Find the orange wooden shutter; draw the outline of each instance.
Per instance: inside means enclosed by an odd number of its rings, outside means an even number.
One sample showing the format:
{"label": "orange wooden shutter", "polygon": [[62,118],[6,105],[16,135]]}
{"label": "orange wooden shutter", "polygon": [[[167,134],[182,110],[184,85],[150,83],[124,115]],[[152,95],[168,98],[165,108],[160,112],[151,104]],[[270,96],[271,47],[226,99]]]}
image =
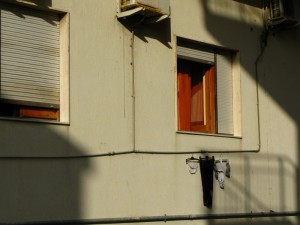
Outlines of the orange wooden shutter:
{"label": "orange wooden shutter", "polygon": [[19,112],[21,118],[34,118],[45,119],[54,120],[58,120],[59,116],[59,110],[55,109],[36,108],[35,108],[21,107]]}
{"label": "orange wooden shutter", "polygon": [[184,67],[188,67],[182,63],[181,64],[178,68],[178,76],[177,74],[178,82],[177,80],[178,86],[178,90],[177,88],[178,94],[178,129],[181,130],[189,131],[190,129],[190,125],[191,105],[191,78],[187,71]]}

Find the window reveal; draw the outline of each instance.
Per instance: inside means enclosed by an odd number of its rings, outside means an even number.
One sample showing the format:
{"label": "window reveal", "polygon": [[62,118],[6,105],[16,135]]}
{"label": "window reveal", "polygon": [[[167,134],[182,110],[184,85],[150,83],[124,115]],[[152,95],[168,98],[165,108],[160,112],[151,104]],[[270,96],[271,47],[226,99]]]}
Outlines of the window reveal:
{"label": "window reveal", "polygon": [[233,52],[219,49],[212,48],[195,43],[178,37],[177,56],[177,83],[178,131],[187,131],[216,134],[214,133],[234,135],[233,112],[233,81],[232,64]]}

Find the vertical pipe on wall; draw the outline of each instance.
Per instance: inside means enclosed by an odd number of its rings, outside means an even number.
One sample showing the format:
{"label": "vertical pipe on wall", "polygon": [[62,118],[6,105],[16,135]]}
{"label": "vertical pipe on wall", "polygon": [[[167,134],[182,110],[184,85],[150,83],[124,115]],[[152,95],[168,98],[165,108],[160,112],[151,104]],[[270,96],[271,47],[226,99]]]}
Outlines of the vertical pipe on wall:
{"label": "vertical pipe on wall", "polygon": [[136,27],[133,27],[131,34],[131,46],[130,44],[131,50],[131,58],[132,76],[132,97],[131,95],[132,99],[132,144],[133,152],[136,148],[135,143],[136,145],[135,136],[136,138],[135,130],[136,132],[135,116],[136,118],[135,113],[136,108],[135,105],[135,75],[134,52],[134,41],[135,33],[134,28]]}
{"label": "vertical pipe on wall", "polygon": [[141,17],[143,18],[140,20],[132,26],[131,39],[131,46],[130,44],[131,50],[131,58],[132,76],[132,144],[133,152],[137,151],[136,150],[136,104],[135,85],[135,57],[134,52],[135,48],[135,28],[142,23],[145,19],[145,17]]}

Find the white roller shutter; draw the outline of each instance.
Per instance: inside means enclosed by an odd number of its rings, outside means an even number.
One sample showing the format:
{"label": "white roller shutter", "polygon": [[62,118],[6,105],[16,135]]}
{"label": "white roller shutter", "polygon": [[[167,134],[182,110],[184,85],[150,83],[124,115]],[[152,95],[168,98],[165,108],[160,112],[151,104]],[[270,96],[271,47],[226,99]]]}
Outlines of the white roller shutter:
{"label": "white roller shutter", "polygon": [[177,56],[180,58],[193,61],[209,64],[214,64],[214,53],[200,49],[198,49],[186,46],[177,46]]}
{"label": "white roller shutter", "polygon": [[59,19],[58,15],[46,12],[12,6],[0,3],[1,13],[0,17],[1,21],[1,62],[0,89],[0,98],[6,101],[16,102],[29,105],[43,105],[47,107],[59,107],[60,91],[60,62]]}
{"label": "white roller shutter", "polygon": [[217,63],[216,61],[217,67],[217,119],[218,129],[218,133],[229,134],[233,134],[233,91],[232,68],[232,58],[231,54],[227,53],[217,54]]}

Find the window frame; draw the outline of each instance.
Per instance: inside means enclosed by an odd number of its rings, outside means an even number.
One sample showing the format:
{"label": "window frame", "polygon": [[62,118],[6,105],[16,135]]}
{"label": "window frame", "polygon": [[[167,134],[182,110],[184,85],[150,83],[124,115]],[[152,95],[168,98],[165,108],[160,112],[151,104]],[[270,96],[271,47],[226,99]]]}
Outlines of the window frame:
{"label": "window frame", "polygon": [[[174,35],[175,41],[175,74],[176,80],[175,84],[176,96],[175,100],[176,110],[176,132],[184,134],[195,134],[212,136],[229,137],[236,137],[240,138],[242,136],[241,129],[241,105],[240,74],[240,54],[238,50],[226,48],[221,46],[217,46],[185,38]],[[232,61],[231,59],[232,67],[232,119],[233,133],[218,133],[218,123],[217,118],[218,114],[217,99],[217,90],[215,90],[215,121],[215,129],[210,130],[206,131],[201,131],[183,130],[179,129],[179,122],[178,91],[178,73],[177,69],[178,63],[178,59],[183,58],[178,55],[178,46],[180,46],[180,42],[184,42],[189,43],[194,46],[197,46],[203,49],[207,49],[209,51],[214,53],[214,62],[216,69],[215,85],[217,86],[217,75],[218,71],[217,64],[217,52],[226,52],[232,54]],[[194,61],[199,61],[192,57],[187,60]]]}
{"label": "window frame", "polygon": [[26,2],[22,3],[10,3],[0,2],[2,5],[13,8],[14,7],[19,7],[25,10],[33,10],[39,12],[45,12],[55,14],[59,17],[59,76],[60,80],[59,85],[59,98],[60,102],[58,111],[50,107],[44,107],[43,104],[39,106],[40,105],[33,106],[29,104],[18,103],[18,101],[7,101],[4,99],[0,101],[3,103],[8,103],[13,106],[19,108],[20,112],[18,116],[12,115],[9,116],[5,115],[0,115],[0,119],[5,120],[27,121],[32,122],[39,122],[59,124],[69,124],[70,120],[70,102],[69,97],[70,99],[69,91],[70,93],[69,76],[70,61],[69,48],[70,18],[69,13],[64,11],[51,8],[47,8],[36,6]]}

